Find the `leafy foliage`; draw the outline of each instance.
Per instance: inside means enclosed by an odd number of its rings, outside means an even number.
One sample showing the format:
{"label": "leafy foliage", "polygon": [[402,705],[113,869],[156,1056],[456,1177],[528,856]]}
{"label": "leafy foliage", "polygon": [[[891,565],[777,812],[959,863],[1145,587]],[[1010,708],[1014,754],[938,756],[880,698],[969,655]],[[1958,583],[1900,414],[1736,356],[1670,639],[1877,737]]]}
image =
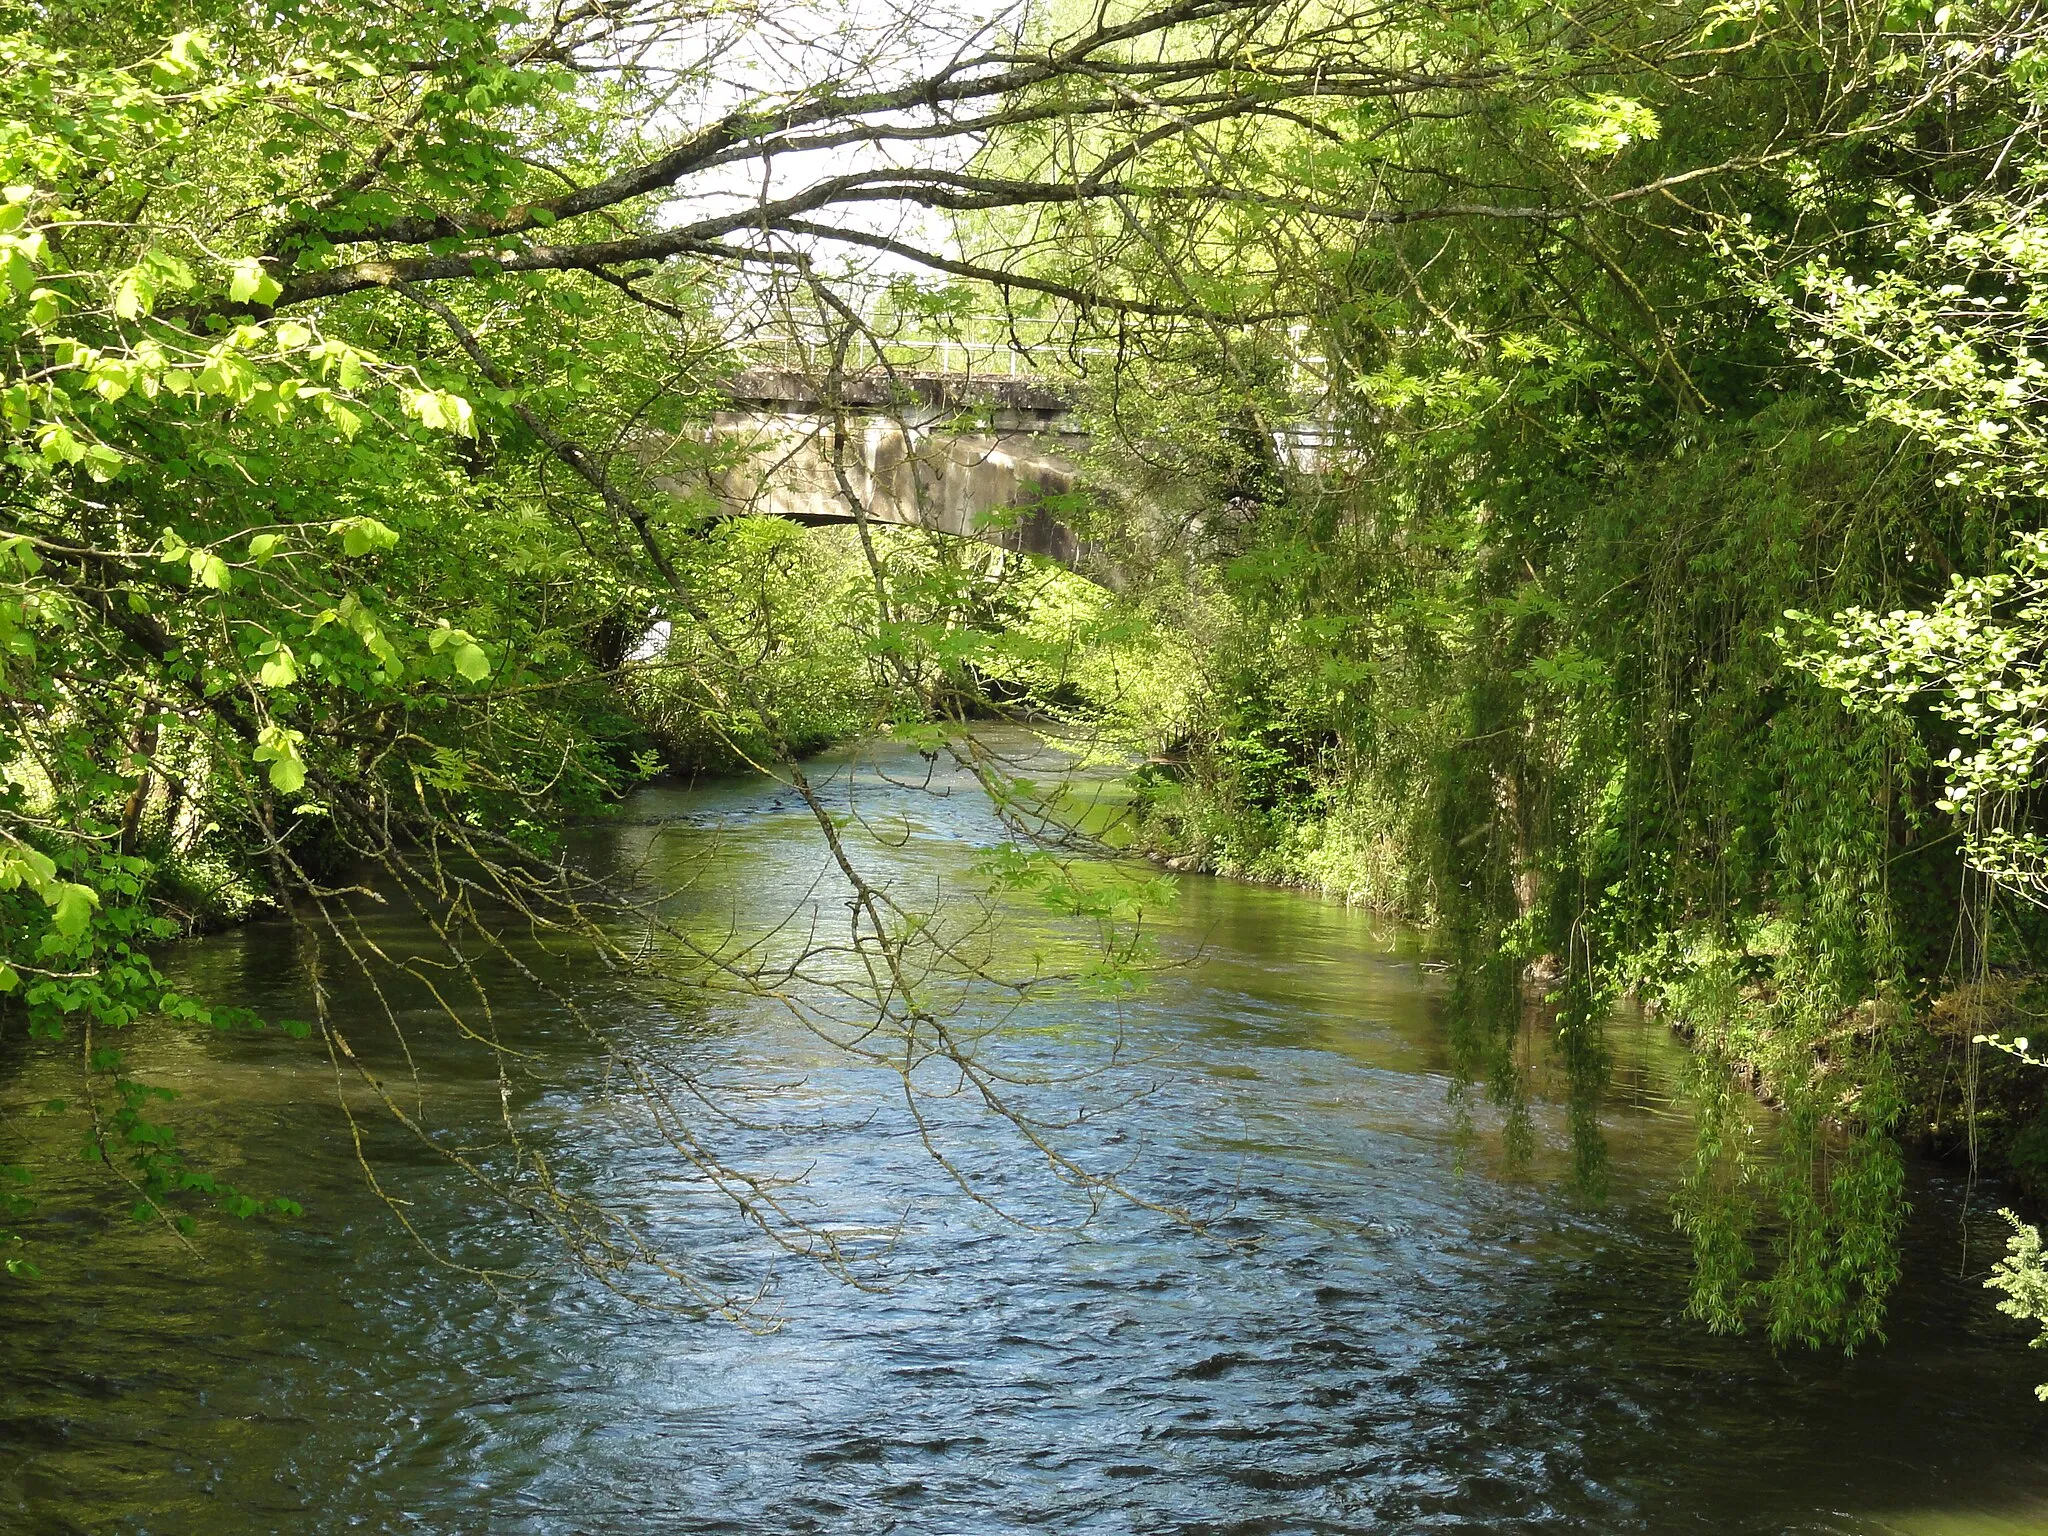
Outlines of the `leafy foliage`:
{"label": "leafy foliage", "polygon": [[[1690,19],[1734,51],[1635,72],[1587,37],[1539,84],[1385,130],[1398,164],[1553,217],[1409,223],[1331,241],[1313,267],[1318,312],[1292,371],[1225,370],[1267,432],[1317,412],[1316,457],[1248,494],[1237,474],[1211,472],[1198,525],[1211,559],[1194,573],[1201,676],[1165,737],[1182,766],[1147,794],[1160,844],[1224,867],[1315,883],[1436,921],[1460,968],[1448,1007],[1459,1071],[1507,1109],[1511,1158],[1527,1135],[1515,1056],[1528,976],[1572,1082],[1572,1137],[1582,1187],[1599,1191],[1603,1013],[1631,991],[1692,1034],[1701,1052],[1699,1160],[1674,1209],[1699,1258],[1693,1309],[1715,1328],[1765,1320],[1774,1339],[1854,1347],[1879,1336],[1904,1203],[1899,1132],[1913,1122],[1971,1141],[1940,1109],[1940,1085],[1974,1049],[1943,996],[1980,997],[1985,965],[2037,965],[2032,921],[1957,901],[1970,866],[2013,888],[2035,853],[2030,789],[2038,774],[2032,395],[2032,150],[2038,131],[2030,21],[1948,9],[1843,17],[1859,56],[1724,10]],[[1287,236],[1236,231],[1274,293],[1307,267]],[[1747,166],[1746,112],[1781,122],[1786,154]],[[1320,173],[1363,199],[1379,170],[1328,151]],[[1637,204],[1628,191],[1666,176],[1703,182],[1702,197]],[[1748,1084],[1783,1108],[1766,1149],[1742,1107]],[[1374,855],[1335,865],[1322,852],[1344,838]]]}
{"label": "leafy foliage", "polygon": [[[2048,1259],[2044,1259],[2041,1233],[2007,1211],[2001,1213],[2014,1229],[2006,1256],[1995,1265],[1986,1286],[2004,1293],[1999,1310],[2018,1319],[2048,1324]],[[2048,1326],[2032,1342],[2034,1347],[2048,1347]],[[2035,1389],[2042,1400],[2048,1402],[2048,1384]]]}
{"label": "leafy foliage", "polygon": [[[1533,992],[1566,1066],[1579,1186],[1602,1189],[1603,1018],[1629,990],[1668,1011],[1700,1044],[1700,1156],[1673,1212],[1700,1259],[1693,1308],[1709,1325],[1852,1349],[1879,1335],[1903,1204],[1899,1132],[1928,1113],[1924,1082],[1972,1050],[1995,970],[2033,970],[2042,875],[2043,615],[2039,24],[2018,12],[1839,0],[1808,16],[1721,3],[1560,15],[1517,4],[1052,8],[933,62],[854,16],[770,80],[753,14],[636,3],[533,12],[470,0],[200,8],[174,25],[146,2],[0,12],[0,1023],[84,1064],[71,1116],[140,1204],[176,1227],[197,1202],[284,1212],[190,1161],[112,1041],[142,1015],[253,1025],[168,988],[149,954],[175,932],[270,905],[306,927],[320,956],[372,968],[351,899],[412,902],[488,1007],[476,953],[516,970],[514,926],[638,976],[661,942],[717,984],[830,997],[802,1017],[858,1060],[904,1074],[939,1061],[1090,1201],[1116,1181],[1071,1159],[947,1025],[939,998],[993,981],[939,912],[914,911],[864,873],[799,760],[822,742],[887,727],[970,767],[1014,835],[983,873],[1098,931],[1102,961],[1064,976],[1115,995],[1143,970],[1142,913],[1166,894],[1044,853],[1101,842],[1061,820],[1062,795],[981,753],[962,726],[1006,709],[1147,757],[1132,785],[1156,851],[1234,872],[1314,883],[1435,921],[1461,967],[1447,1007],[1455,1063],[1507,1110],[1511,1159],[1533,1136],[1515,1050]],[[1111,598],[983,545],[876,528],[844,458],[846,385],[896,368],[916,326],[942,329],[971,361],[1026,352],[1065,373],[1095,438],[1088,489],[1046,504],[1130,579]],[[850,937],[784,969],[684,931],[564,858],[565,829],[654,771],[768,765],[810,809],[851,913]],[[855,531],[835,541],[731,514],[718,380],[771,346],[817,373]],[[508,1114],[500,1162],[440,1149],[612,1280],[638,1263],[688,1273],[559,1185]],[[686,1130],[660,1073],[622,1069],[694,1173],[777,1243],[843,1263],[839,1250]],[[893,278],[863,307],[836,256],[851,249],[923,264],[943,285]],[[411,1124],[324,1011],[310,1022],[338,1068]],[[1768,1157],[1732,1086],[1741,1073],[1785,1108]],[[939,240],[877,235],[875,202],[931,213]],[[824,153],[832,172],[792,191],[777,169]],[[621,1045],[566,996],[560,1006],[608,1053]]]}

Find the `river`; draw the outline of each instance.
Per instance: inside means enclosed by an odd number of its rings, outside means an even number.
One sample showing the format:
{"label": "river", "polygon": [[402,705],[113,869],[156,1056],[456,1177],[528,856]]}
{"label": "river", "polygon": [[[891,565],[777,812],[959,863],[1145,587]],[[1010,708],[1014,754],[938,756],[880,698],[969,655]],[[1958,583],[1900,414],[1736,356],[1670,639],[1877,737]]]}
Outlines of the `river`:
{"label": "river", "polygon": [[[1710,1335],[1684,1317],[1687,1257],[1668,1205],[1692,1145],[1680,1049],[1654,1024],[1618,1016],[1603,1124],[1613,1175],[1601,1200],[1573,1189],[1561,1084],[1529,1042],[1536,1157],[1511,1168],[1492,1112],[1453,1104],[1442,1017],[1444,988],[1411,937],[1313,896],[1187,876],[1157,931],[1165,967],[1138,997],[1040,1003],[1003,1022],[1046,1070],[1122,1063],[1071,1090],[1118,1101],[1070,1133],[1087,1157],[1117,1160],[1133,1190],[1206,1223],[1115,1200],[1084,1224],[1079,1201],[957,1101],[939,1101],[942,1143],[993,1207],[966,1198],[920,1143],[885,1075],[845,1063],[770,1002],[651,995],[629,981],[579,977],[578,1000],[661,1055],[684,1057],[746,1099],[722,1145],[806,1174],[801,1209],[871,1251],[859,1290],[805,1259],[772,1257],[612,1100],[598,1060],[541,1000],[500,1001],[492,1025],[527,1065],[507,1089],[473,1046],[421,1013],[410,1033],[427,1118],[445,1136],[486,1147],[505,1101],[569,1179],[590,1180],[719,1286],[768,1285],[749,1327],[626,1302],[571,1268],[455,1171],[369,1116],[366,1150],[396,1208],[369,1191],[318,1040],[138,1030],[136,1069],[183,1092],[166,1117],[243,1188],[298,1198],[299,1221],[202,1224],[193,1248],[73,1197],[88,1186],[60,1173],[28,1228],[44,1279],[7,1288],[0,1529],[40,1533],[446,1532],[450,1533],[913,1532],[1826,1532],[1969,1536],[2048,1531],[2048,1412],[2030,1392],[2048,1368],[1979,1284],[1999,1242],[1980,1193],[1964,1259],[1960,1179],[1916,1167],[1905,1266],[1885,1345],[1850,1361]],[[586,858],[695,877],[677,908],[743,930],[803,902],[823,863],[815,824],[768,780],[647,789],[585,843]],[[888,747],[824,764],[867,815],[856,844],[907,883],[961,883],[995,824],[965,781],[903,788],[919,761]],[[284,1016],[305,1010],[299,943],[281,923],[261,923],[180,947],[169,966],[197,990]],[[540,1266],[494,1285],[443,1267],[406,1233],[392,1211],[461,1263]],[[1040,944],[1059,920],[1021,907],[1000,913],[997,948]],[[8,1091],[20,1135],[42,1135],[20,1112],[53,1088],[35,1067]],[[393,953],[421,938],[404,916],[370,920]]]}

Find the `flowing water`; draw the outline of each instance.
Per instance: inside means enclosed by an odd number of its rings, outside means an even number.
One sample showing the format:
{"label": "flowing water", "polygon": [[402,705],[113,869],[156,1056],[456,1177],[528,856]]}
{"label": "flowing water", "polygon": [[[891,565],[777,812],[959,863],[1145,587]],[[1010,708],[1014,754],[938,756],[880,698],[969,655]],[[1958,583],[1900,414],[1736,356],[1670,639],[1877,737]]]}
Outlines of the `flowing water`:
{"label": "flowing water", "polygon": [[[1656,1026],[1618,1018],[1604,1128],[1613,1172],[1602,1201],[1571,1188],[1561,1093],[1531,1041],[1537,1156],[1510,1171],[1488,1111],[1452,1102],[1438,978],[1412,943],[1344,907],[1298,894],[1188,877],[1159,934],[1170,968],[1125,1006],[1073,994],[1005,1021],[1044,1068],[1122,1060],[1111,1094],[1150,1087],[1070,1132],[1087,1156],[1126,1158],[1135,1190],[1209,1218],[1206,1231],[1121,1202],[1092,1220],[961,1104],[940,1112],[942,1141],[981,1192],[1059,1222],[1033,1230],[965,1197],[922,1147],[886,1076],[853,1068],[769,1004],[650,997],[625,981],[579,977],[577,998],[620,1030],[754,1095],[726,1144],[805,1168],[804,1209],[858,1241],[890,1235],[880,1289],[854,1289],[805,1260],[770,1262],[630,1116],[613,1115],[601,1065],[555,1008],[505,993],[491,1024],[533,1069],[506,1091],[567,1176],[595,1181],[719,1284],[774,1283],[752,1329],[631,1305],[569,1269],[488,1285],[436,1264],[393,1215],[461,1262],[484,1266],[548,1251],[461,1175],[369,1116],[363,1135],[392,1207],[370,1192],[318,1041],[144,1032],[133,1044],[139,1071],[186,1090],[169,1117],[243,1188],[298,1197],[299,1222],[202,1227],[195,1250],[72,1201],[60,1177],[31,1231],[45,1280],[6,1290],[0,1529],[28,1532],[920,1532],[2048,1532],[2048,1415],[2029,1390],[2048,1368],[1980,1288],[1998,1241],[1979,1194],[1964,1254],[1961,1182],[1922,1168],[1888,1345],[1850,1361],[1707,1335],[1683,1317],[1687,1260],[1667,1205],[1691,1146],[1680,1052]],[[644,791],[585,855],[696,879],[678,909],[741,929],[803,901],[823,864],[814,825],[773,783]],[[911,791],[841,759],[839,793],[858,780],[869,852],[910,884],[964,880],[995,826],[966,784]],[[171,963],[197,990],[283,1015],[304,1011],[303,949],[281,925],[260,924],[183,947]],[[411,1033],[429,1120],[455,1139],[488,1143],[502,1087],[474,1049],[420,1010]],[[1021,956],[1058,924],[1024,909],[1003,913],[997,944]],[[388,950],[422,936],[390,911],[370,920]],[[32,1066],[8,1090],[16,1111],[51,1091]],[[370,1005],[340,982],[343,1019]]]}

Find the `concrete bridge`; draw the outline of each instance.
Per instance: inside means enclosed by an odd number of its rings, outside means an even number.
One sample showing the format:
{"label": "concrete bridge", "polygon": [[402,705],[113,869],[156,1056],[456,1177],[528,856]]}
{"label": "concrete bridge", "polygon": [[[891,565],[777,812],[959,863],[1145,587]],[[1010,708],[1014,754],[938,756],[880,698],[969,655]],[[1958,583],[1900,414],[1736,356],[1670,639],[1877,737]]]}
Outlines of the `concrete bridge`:
{"label": "concrete bridge", "polygon": [[[1072,424],[1070,400],[1041,382],[1015,378],[925,374],[864,374],[841,381],[834,401],[806,374],[760,369],[736,376],[724,388],[730,404],[713,415],[713,440],[738,452],[737,460],[692,482],[684,475],[657,477],[656,483],[675,494],[708,493],[729,515],[775,516],[808,526],[855,523],[863,514],[873,524],[925,528],[1052,560],[1112,590],[1123,584],[1105,552],[1070,529],[1042,502],[1077,488],[1077,459],[1090,440]],[[835,450],[835,423],[842,421],[843,433]]]}

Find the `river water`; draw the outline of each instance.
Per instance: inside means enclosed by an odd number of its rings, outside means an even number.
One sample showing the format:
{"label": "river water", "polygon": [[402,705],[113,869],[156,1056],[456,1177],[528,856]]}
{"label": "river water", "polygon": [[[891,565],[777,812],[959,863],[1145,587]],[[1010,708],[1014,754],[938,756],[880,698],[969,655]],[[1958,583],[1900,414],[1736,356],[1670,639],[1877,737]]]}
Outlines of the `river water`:
{"label": "river water", "polygon": [[[364,1148],[395,1208],[371,1193],[318,1041],[141,1032],[137,1070],[184,1093],[166,1116],[241,1187],[299,1198],[298,1222],[203,1225],[189,1253],[161,1232],[77,1203],[60,1173],[29,1230],[45,1279],[6,1290],[0,1529],[28,1532],[970,1532],[1878,1532],[1952,1536],[2048,1531],[2048,1416],[2030,1390],[2048,1368],[1978,1283],[1998,1244],[1980,1194],[1965,1256],[1961,1182],[1922,1168],[1888,1345],[1850,1361],[1706,1335],[1685,1317],[1686,1255],[1668,1206],[1691,1145],[1680,1051],[1653,1025],[1617,1018],[1604,1124],[1612,1177],[1598,1201],[1572,1187],[1561,1086],[1530,1041],[1536,1157],[1508,1165],[1496,1116],[1452,1103],[1441,982],[1409,939],[1339,905],[1299,894],[1189,877],[1157,929],[1165,968],[1135,1000],[1068,992],[1003,1020],[1039,1067],[1115,1068],[1072,1085],[1076,1105],[1109,1109],[1068,1133],[1082,1154],[1123,1160],[1131,1189],[1207,1224],[1116,1201],[1083,1224],[1080,1204],[962,1105],[937,1110],[942,1149],[996,1207],[968,1199],[922,1146],[886,1074],[847,1064],[771,1002],[650,995],[629,981],[581,978],[579,1000],[658,1056],[678,1054],[746,1100],[719,1128],[726,1147],[806,1172],[804,1213],[877,1250],[859,1290],[804,1259],[774,1259],[612,1100],[599,1063],[546,1003],[501,999],[491,1025],[526,1064],[509,1094],[474,1045],[422,1014],[410,1034],[425,1116],[442,1135],[484,1148],[507,1101],[569,1179],[591,1181],[720,1286],[769,1285],[748,1327],[635,1305],[545,1258],[551,1250],[453,1170],[369,1115]],[[804,903],[823,864],[815,825],[774,783],[647,789],[585,848],[586,857],[695,880],[676,907],[741,932]],[[960,883],[996,826],[965,781],[906,789],[916,758],[888,749],[826,766],[863,812],[855,843],[903,884]],[[195,989],[282,1015],[304,1011],[301,940],[261,923],[183,947],[170,963]],[[1000,911],[994,947],[1023,955],[1060,926],[1043,911]],[[541,1265],[495,1286],[444,1267],[404,1231],[395,1209],[439,1252],[469,1265]],[[17,1111],[58,1082],[33,1065],[7,1095]],[[391,913],[371,929],[394,955],[421,934]]]}

